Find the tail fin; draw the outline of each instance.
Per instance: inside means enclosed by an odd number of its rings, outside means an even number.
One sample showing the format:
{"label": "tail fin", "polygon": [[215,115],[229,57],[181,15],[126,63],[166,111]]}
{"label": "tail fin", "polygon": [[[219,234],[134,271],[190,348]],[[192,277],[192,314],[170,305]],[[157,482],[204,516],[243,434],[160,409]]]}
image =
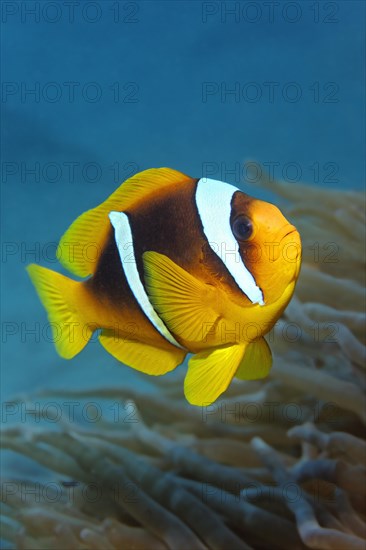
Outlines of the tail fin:
{"label": "tail fin", "polygon": [[60,274],[48,269],[35,264],[27,265],[27,270],[43,305],[47,311],[52,330],[54,343],[59,355],[66,359],[70,359],[80,352],[86,345],[92,335],[93,331],[97,328],[95,323],[87,323],[87,314],[90,309],[90,297],[82,283],[70,279]]}

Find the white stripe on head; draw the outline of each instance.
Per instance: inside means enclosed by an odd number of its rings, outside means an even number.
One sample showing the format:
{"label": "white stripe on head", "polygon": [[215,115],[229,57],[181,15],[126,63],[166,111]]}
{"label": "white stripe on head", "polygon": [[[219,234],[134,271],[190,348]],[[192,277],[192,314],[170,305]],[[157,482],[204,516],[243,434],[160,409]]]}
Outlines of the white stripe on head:
{"label": "white stripe on head", "polygon": [[[110,212],[109,217],[115,231],[115,240],[125,275],[130,288],[134,296],[145,315],[162,336],[172,344],[180,349],[184,349],[175,339],[169,331],[151,304],[140,278],[137,268],[133,244],[133,237],[129,221],[127,215],[121,212]],[[126,251],[131,249],[132,245],[132,253]]]}
{"label": "white stripe on head", "polygon": [[196,197],[196,203],[198,211],[203,227],[204,233],[211,248],[224,264],[236,283],[246,296],[250,299],[252,303],[258,303],[264,305],[262,290],[257,286],[254,278],[243,262],[239,253],[239,245],[232,232],[230,223],[231,209],[231,203],[234,193],[240,190],[229,184],[219,181],[206,178],[202,178],[197,182]]}

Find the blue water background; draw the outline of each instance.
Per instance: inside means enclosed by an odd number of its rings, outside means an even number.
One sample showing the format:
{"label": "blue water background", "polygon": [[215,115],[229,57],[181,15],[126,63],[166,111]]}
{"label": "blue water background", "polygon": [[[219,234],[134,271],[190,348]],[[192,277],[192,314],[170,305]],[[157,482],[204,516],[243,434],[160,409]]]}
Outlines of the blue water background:
{"label": "blue water background", "polygon": [[[132,370],[118,363],[94,341],[71,362],[58,357],[50,339],[46,315],[24,270],[27,263],[34,262],[61,270],[54,260],[54,245],[76,216],[104,200],[130,173],[151,167],[170,166],[196,177],[205,175],[229,181],[246,190],[244,163],[252,159],[264,163],[275,163],[275,175],[294,185],[294,180],[344,189],[361,189],[364,184],[364,140],[365,118],[364,74],[365,2],[304,2],[280,3],[272,18],[265,3],[229,2],[104,2],[81,2],[71,23],[69,12],[61,1],[61,17],[50,1],[41,3],[40,21],[21,11],[35,2],[3,2],[2,68],[3,90],[2,117],[2,365],[1,386],[3,399],[52,387],[74,388],[137,383]],[[240,8],[234,17],[227,12],[238,3]],[[39,86],[39,97],[25,91]],[[69,96],[69,87],[74,86],[75,97]],[[236,87],[240,95],[227,93]],[[36,167],[36,175],[25,172]],[[262,196],[255,188],[247,191]],[[271,85],[275,96],[268,96]]]}

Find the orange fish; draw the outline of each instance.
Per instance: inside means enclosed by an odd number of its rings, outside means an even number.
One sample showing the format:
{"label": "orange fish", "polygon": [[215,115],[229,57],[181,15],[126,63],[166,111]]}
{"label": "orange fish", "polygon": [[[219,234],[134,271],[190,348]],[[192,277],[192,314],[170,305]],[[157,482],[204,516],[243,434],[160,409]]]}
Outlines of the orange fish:
{"label": "orange fish", "polygon": [[299,234],[274,205],[252,198],[230,184],[206,178],[195,179],[168,168],[145,170],[124,182],[105,202],[79,216],[60,240],[58,256],[62,264],[73,274],[86,279],[79,282],[35,264],[26,267],[46,310],[54,332],[55,347],[62,357],[70,359],[83,349],[95,330],[100,330],[99,341],[106,350],[124,364],[150,375],[162,375],[176,368],[191,353],[184,387],[187,400],[193,405],[207,405],[213,402],[226,390],[234,376],[243,379],[257,379],[267,376],[272,364],[271,352],[264,337],[281,315],[291,298],[299,272],[301,259],[301,246]]}

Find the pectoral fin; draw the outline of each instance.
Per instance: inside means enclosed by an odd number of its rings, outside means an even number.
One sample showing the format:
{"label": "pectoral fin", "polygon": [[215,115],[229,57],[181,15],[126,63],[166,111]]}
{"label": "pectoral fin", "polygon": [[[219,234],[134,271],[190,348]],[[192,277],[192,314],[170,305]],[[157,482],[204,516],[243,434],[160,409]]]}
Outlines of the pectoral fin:
{"label": "pectoral fin", "polygon": [[177,367],[185,358],[186,352],[172,346],[166,349],[158,348],[154,346],[120,337],[116,336],[113,331],[103,330],[99,337],[99,341],[106,350],[119,361],[137,370],[150,375],[163,375]]}
{"label": "pectoral fin", "polygon": [[155,252],[145,252],[143,256],[146,288],[151,302],[161,318],[172,333],[188,342],[198,343],[206,340],[207,333],[212,330],[220,315],[217,305],[218,299],[216,289],[198,280],[166,256]]}
{"label": "pectoral fin", "polygon": [[190,359],[184,385],[185,396],[191,404],[201,406],[207,406],[216,400],[228,387],[242,359],[245,352],[245,345],[233,345],[204,351],[195,355]]}
{"label": "pectoral fin", "polygon": [[259,379],[268,376],[272,365],[272,355],[269,346],[263,337],[247,345],[246,351],[235,376],[240,379],[247,380]]}

